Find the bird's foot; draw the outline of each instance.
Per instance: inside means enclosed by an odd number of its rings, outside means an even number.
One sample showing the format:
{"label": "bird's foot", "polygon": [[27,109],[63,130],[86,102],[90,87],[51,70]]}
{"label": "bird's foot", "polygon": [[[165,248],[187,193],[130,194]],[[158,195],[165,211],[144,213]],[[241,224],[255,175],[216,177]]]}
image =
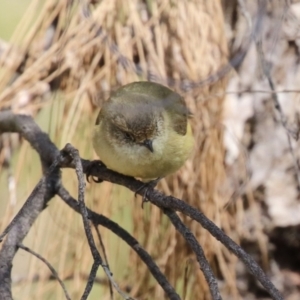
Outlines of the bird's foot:
{"label": "bird's foot", "polygon": [[159,177],[151,181],[145,183],[138,188],[135,193],[135,197],[136,197],[138,192],[143,189],[145,188],[145,190],[142,197],[142,204],[141,206],[143,210],[144,204],[144,203],[148,202],[147,194],[150,189],[154,189],[158,183],[162,178],[163,177]]}
{"label": "bird's foot", "polygon": [[93,176],[91,175],[92,171],[93,170],[101,165],[101,166],[105,166],[102,161],[98,160],[94,160],[93,162],[92,160],[86,169],[86,178],[89,183],[90,181],[90,176],[94,182],[96,183],[100,183],[104,180],[102,180],[98,177]]}

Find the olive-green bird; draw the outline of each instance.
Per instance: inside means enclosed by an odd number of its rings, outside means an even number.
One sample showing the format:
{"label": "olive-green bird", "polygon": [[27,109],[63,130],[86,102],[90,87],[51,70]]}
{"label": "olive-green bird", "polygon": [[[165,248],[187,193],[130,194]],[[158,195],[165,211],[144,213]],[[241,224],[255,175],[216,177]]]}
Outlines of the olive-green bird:
{"label": "olive-green bird", "polygon": [[134,82],[121,87],[115,91],[111,96],[103,105],[97,118],[93,136],[93,145],[97,154],[106,166],[110,169],[122,174],[140,178],[145,181],[163,177],[176,171],[183,165],[190,155],[193,149],[194,141],[190,124],[189,119],[191,115],[185,104],[183,98],[177,93],[162,85],[151,82]]}

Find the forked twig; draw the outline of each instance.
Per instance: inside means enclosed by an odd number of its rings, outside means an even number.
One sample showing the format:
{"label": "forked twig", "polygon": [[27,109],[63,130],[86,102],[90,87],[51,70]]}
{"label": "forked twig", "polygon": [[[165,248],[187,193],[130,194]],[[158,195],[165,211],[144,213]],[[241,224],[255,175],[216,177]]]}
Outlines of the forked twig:
{"label": "forked twig", "polygon": [[[201,212],[184,201],[171,196],[166,196],[156,190],[150,189],[147,190],[147,197],[150,202],[159,207],[165,209],[165,208],[181,212],[199,223],[206,229],[218,240],[242,261],[243,261],[250,271],[265,288],[272,297],[274,299],[279,300],[283,300],[282,296],[254,259],[247,253]],[[134,192],[138,191],[139,195],[143,196],[145,192],[145,187],[142,188],[143,183],[130,177],[122,175],[108,169],[103,165],[95,166],[90,169],[90,162],[86,160],[82,160],[83,166],[85,171],[89,170],[89,175],[97,177],[102,180],[104,180],[127,187]],[[71,162],[68,167],[74,167]]]}
{"label": "forked twig", "polygon": [[[162,287],[169,299],[174,300],[180,300],[179,296],[174,289],[170,284],[164,275],[148,253],[130,233],[120,226],[115,222],[106,217],[95,212],[87,208],[89,218],[93,224],[100,225],[108,229],[130,246],[137,254],[147,267],[161,287]],[[80,214],[78,203],[68,192],[60,183],[57,193],[66,204]]]}
{"label": "forked twig", "polygon": [[[122,185],[135,192],[136,190],[142,196],[145,192],[145,188],[141,188],[143,183],[133,178],[122,175],[112,171],[101,165],[91,168],[91,162],[80,158],[77,150],[68,144],[63,151],[64,155],[63,159],[57,149],[49,139],[47,135],[43,133],[30,117],[18,116],[11,113],[5,112],[5,118],[3,118],[3,113],[0,112],[0,132],[6,131],[23,133],[24,128],[33,128],[33,131],[26,135],[30,138],[38,136],[44,136],[41,140],[35,139],[29,140],[34,143],[36,149],[40,155],[46,170],[52,163],[56,165],[56,160],[60,163],[55,169],[67,167],[76,169],[79,182],[78,193],[79,191],[79,200],[78,202],[71,198],[60,182],[60,176],[55,172],[50,173],[46,178],[47,184],[43,184],[37,191],[42,194],[37,198],[42,197],[44,203],[54,196],[57,193],[65,202],[82,215],[84,226],[94,261],[90,276],[83,297],[87,297],[89,293],[93,283],[97,269],[100,264],[116,289],[118,288],[112,277],[109,269],[103,263],[100,255],[95,245],[89,224],[88,218],[95,224],[101,224],[116,233],[121,237],[137,252],[144,262],[149,261],[152,263],[150,270],[156,279],[162,275],[158,268],[153,262],[149,254],[141,248],[137,241],[118,225],[110,220],[87,209],[84,203],[84,180],[83,173],[89,172],[89,174],[103,180]],[[156,190],[147,189],[147,197],[151,203],[163,209],[174,211],[179,211],[198,222],[240,259],[244,262],[251,272],[275,300],[282,300],[283,298],[276,288],[249,254],[248,254],[202,213],[187,203],[181,200],[171,196],[166,196]],[[18,228],[19,222],[24,218],[28,217],[34,220],[43,208],[42,206],[36,211],[27,211],[10,230],[7,238],[9,247],[20,244],[27,233],[33,221],[31,221],[22,234],[11,239],[14,228]],[[168,284],[167,280],[164,280],[165,287],[160,283],[164,290],[168,290],[170,299],[181,299]],[[15,252],[11,253],[5,252],[3,249],[8,250],[4,246],[0,253],[1,258],[9,262],[13,259]],[[177,224],[177,228],[181,233],[191,237],[188,231],[177,222],[176,215],[170,214],[173,221]],[[189,243],[197,254],[197,258],[201,256],[201,249],[199,245],[194,245],[194,240],[189,238]],[[15,126],[20,123],[20,118],[26,122],[21,127]],[[0,281],[0,292],[7,288],[4,281],[3,288]],[[8,273],[1,273],[0,267],[0,279]],[[9,266],[5,266],[2,270],[9,270]],[[42,149],[46,153],[39,153]],[[132,299],[125,295],[125,299]],[[11,294],[9,294],[8,299],[11,299]],[[35,201],[29,201],[30,205]],[[11,126],[6,126],[8,122]],[[51,144],[47,147],[47,142]],[[0,259],[0,264],[4,262]],[[200,264],[204,265],[202,260]],[[42,145],[39,143],[46,143]],[[70,154],[72,158],[70,161]]]}
{"label": "forked twig", "polygon": [[94,280],[99,266],[101,266],[106,274],[109,280],[120,295],[123,299],[130,300],[134,299],[127,295],[120,289],[118,285],[113,278],[112,274],[108,266],[104,264],[99,252],[96,246],[88,219],[89,218],[87,209],[85,205],[84,197],[85,185],[85,179],[84,175],[81,161],[78,150],[74,148],[71,144],[67,144],[62,151],[63,155],[70,156],[75,164],[75,168],[78,180],[78,203],[83,222],[85,233],[87,237],[88,242],[94,261],[87,284],[83,295],[81,299],[83,300],[88,298],[88,296],[93,286]]}

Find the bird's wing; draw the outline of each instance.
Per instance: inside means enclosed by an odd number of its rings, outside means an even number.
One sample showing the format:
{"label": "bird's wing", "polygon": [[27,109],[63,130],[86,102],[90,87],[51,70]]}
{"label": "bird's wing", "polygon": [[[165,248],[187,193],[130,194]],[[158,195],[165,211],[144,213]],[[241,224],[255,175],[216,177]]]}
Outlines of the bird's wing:
{"label": "bird's wing", "polygon": [[168,114],[170,118],[171,124],[173,128],[177,133],[181,135],[185,135],[187,131],[187,125],[188,119],[191,115],[191,114],[184,101],[183,97],[176,93],[172,91],[163,101],[163,104],[165,108],[168,112]]}

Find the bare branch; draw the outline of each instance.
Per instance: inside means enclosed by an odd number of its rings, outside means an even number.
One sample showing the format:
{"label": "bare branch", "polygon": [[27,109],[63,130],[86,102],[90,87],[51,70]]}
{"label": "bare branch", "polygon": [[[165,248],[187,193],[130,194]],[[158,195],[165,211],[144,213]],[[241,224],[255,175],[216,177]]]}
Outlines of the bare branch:
{"label": "bare branch", "polygon": [[[102,250],[105,262],[109,269],[110,269],[107,256],[106,253],[105,245],[104,245],[101,234],[97,225],[93,223],[94,229],[95,227],[96,232],[99,242],[100,246]],[[109,282],[110,294],[111,300],[113,300],[113,290],[111,281],[107,281]]]}
{"label": "bare branch", "polygon": [[[6,234],[7,237],[0,252],[0,295],[5,299],[12,299],[11,288],[11,279],[12,261],[18,249],[18,244],[21,244],[36,219],[46,206],[48,202],[56,193],[56,185],[60,178],[60,173],[56,166],[53,166],[50,173],[42,178],[12,222],[8,226],[0,237],[0,241]],[[59,152],[49,138],[47,134],[43,133],[31,117],[22,115],[15,115],[10,112],[0,112],[0,133],[7,132],[17,132],[27,139],[34,148],[40,155],[44,170],[55,160],[56,156]]]}
{"label": "bare branch", "polygon": [[[180,298],[173,288],[162,273],[151,257],[133,236],[128,233],[128,232],[113,221],[102,215],[98,214],[87,208],[89,218],[93,224],[100,225],[110,230],[119,237],[125,242],[138,254],[141,259],[147,266],[149,270],[171,300],[180,300]],[[57,193],[66,204],[79,213],[78,203],[68,192],[60,183]]]}
{"label": "bare branch", "polygon": [[27,252],[31,254],[36,257],[44,263],[45,263],[50,270],[53,276],[54,276],[61,286],[64,292],[66,299],[71,300],[71,299],[63,282],[60,278],[58,274],[54,268],[47,260],[40,255],[34,251],[27,247],[22,244],[18,244],[18,247]]}
{"label": "bare branch", "polygon": [[40,156],[42,162],[43,168],[48,167],[54,162],[57,157],[59,157],[60,153],[56,146],[52,142],[49,137],[46,133],[42,132],[38,125],[34,122],[30,116],[24,115],[16,115],[9,111],[0,111],[0,133],[11,132],[19,133],[23,138],[27,140],[30,144],[37,152]]}
{"label": "bare branch", "polygon": [[[0,132],[9,131],[26,133],[33,143],[34,148],[39,152],[42,148],[45,153],[40,153],[42,160],[46,161],[49,165],[57,160],[61,167],[76,168],[79,180],[79,192],[80,202],[75,202],[77,207],[76,211],[80,211],[82,215],[89,243],[93,243],[94,249],[91,249],[94,259],[98,259],[92,269],[90,278],[93,278],[93,273],[100,263],[109,277],[110,273],[109,269],[102,264],[102,260],[97,257],[99,254],[92,239],[90,230],[87,218],[92,219],[94,215],[96,221],[99,217],[92,212],[86,209],[84,202],[84,191],[83,172],[107,181],[125,186],[134,192],[138,190],[139,195],[144,195],[146,189],[141,187],[143,183],[133,178],[122,175],[108,169],[103,165],[94,163],[80,158],[75,151],[71,151],[73,159],[71,162],[69,156],[62,160],[56,147],[49,139],[47,135],[41,131],[37,125],[28,124],[34,122],[30,117],[18,116],[8,112],[0,113]],[[222,243],[233,253],[244,262],[251,272],[265,288],[269,292],[273,299],[279,300],[283,299],[279,292],[250,255],[249,255],[210,220],[202,213],[185,202],[172,196],[166,196],[156,190],[148,189],[147,196],[151,203],[163,209],[169,209],[179,211],[195,220],[211,233],[214,237]],[[57,176],[53,180],[56,189],[50,189],[51,192],[47,198],[44,191],[43,196],[48,200],[57,192],[63,199],[66,193],[62,187]],[[20,123],[20,119],[25,121],[28,125],[24,128],[32,128],[34,132],[27,133],[22,126],[16,126]],[[1,274],[3,280],[7,280],[7,272],[5,273],[0,273],[0,293],[1,291]],[[10,288],[10,284],[5,286],[4,293],[9,290],[8,299],[11,299]],[[13,247],[22,242],[22,238],[13,241]],[[11,234],[19,223],[12,227],[8,234],[8,241]],[[49,189],[50,184],[43,188],[39,188],[39,192]],[[40,139],[31,138],[36,135],[44,137]],[[9,270],[9,275],[11,268],[5,267],[0,270]],[[15,251],[9,258],[10,264],[14,255]],[[30,228],[31,223],[26,229],[25,236]],[[4,119],[8,120],[10,127],[5,123]],[[0,262],[2,263],[1,257],[4,247],[0,253]],[[52,179],[50,175],[45,179]],[[177,299],[175,294],[172,299]],[[69,146],[64,150],[70,150]],[[28,202],[31,204],[37,200]],[[50,141],[49,147],[46,144]],[[44,145],[39,145],[42,141]],[[40,211],[34,216],[35,218]]]}
{"label": "bare branch", "polygon": [[56,193],[56,184],[60,177],[59,171],[57,169],[56,172],[52,172],[49,176],[43,178],[26,201],[22,208],[14,219],[5,231],[7,237],[0,252],[0,294],[3,299],[12,299],[11,290],[11,277],[12,261],[18,249],[17,245],[21,243],[29,231],[34,222],[46,206],[48,202]]}
{"label": "bare branch", "polygon": [[71,156],[75,164],[75,168],[79,184],[78,187],[78,203],[83,221],[83,223],[88,242],[94,261],[86,287],[83,295],[81,299],[83,300],[87,299],[92,288],[93,284],[99,265],[101,266],[112,284],[123,299],[132,300],[132,298],[127,295],[120,289],[118,285],[113,278],[110,270],[108,266],[104,264],[99,252],[96,246],[91,229],[88,218],[88,213],[87,209],[85,205],[84,197],[85,187],[85,180],[82,166],[81,161],[78,150],[74,148],[71,144],[67,144],[62,151],[63,155]]}
{"label": "bare branch", "polygon": [[264,56],[262,45],[262,41],[259,37],[258,40],[256,44],[259,57],[261,62],[262,70],[264,74],[267,79],[269,86],[272,92],[271,96],[273,101],[274,107],[279,114],[281,124],[285,130],[288,142],[289,151],[290,151],[295,169],[296,173],[298,188],[300,188],[300,167],[296,157],[295,151],[293,147],[291,137],[292,137],[296,140],[298,140],[299,136],[299,129],[297,129],[297,132],[293,131],[288,128],[287,120],[285,116],[281,106],[276,91],[275,84],[272,77],[271,73],[271,69],[266,60]]}
{"label": "bare branch", "polygon": [[[166,196],[156,190],[150,189],[147,190],[147,198],[150,202],[163,209],[170,209],[181,212],[199,223],[213,235],[218,240],[242,261],[243,261],[250,271],[265,288],[269,292],[273,299],[280,300],[278,299],[283,299],[279,292],[253,258],[248,254],[229,237],[217,226],[202,213],[185,202],[172,196]],[[83,166],[85,173],[88,169],[88,173],[92,176],[97,177],[101,180],[105,180],[117,184],[125,186],[134,192],[138,191],[137,193],[143,196],[146,188],[141,186],[145,183],[143,183],[130,177],[122,175],[108,169],[103,165],[94,166],[90,167],[89,162],[85,160],[82,160]],[[74,167],[72,163],[68,167]]]}
{"label": "bare branch", "polygon": [[172,223],[175,227],[181,234],[188,243],[192,249],[196,256],[201,269],[209,286],[210,292],[213,300],[221,300],[222,298],[219,291],[218,286],[216,279],[208,262],[205,256],[204,252],[202,248],[191,231],[186,227],[175,212],[169,209],[164,209],[164,213],[168,216]]}

